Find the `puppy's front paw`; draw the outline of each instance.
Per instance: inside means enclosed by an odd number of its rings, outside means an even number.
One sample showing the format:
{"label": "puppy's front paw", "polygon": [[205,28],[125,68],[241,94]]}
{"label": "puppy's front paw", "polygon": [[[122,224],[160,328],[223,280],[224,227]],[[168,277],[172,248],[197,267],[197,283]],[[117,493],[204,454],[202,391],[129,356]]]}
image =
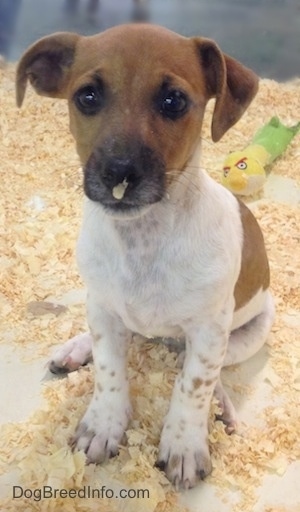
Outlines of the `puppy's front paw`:
{"label": "puppy's front paw", "polygon": [[86,454],[88,463],[101,463],[111,457],[116,456],[119,450],[119,445],[121,441],[128,423],[131,410],[129,402],[126,408],[123,404],[113,408],[108,404],[103,404],[99,405],[98,401],[92,399],[89,407],[76,430],[73,438],[70,443],[73,449],[83,450]]}
{"label": "puppy's front paw", "polygon": [[166,475],[171,482],[175,485],[176,489],[180,487],[187,489],[194,487],[199,480],[203,480],[212,470],[212,466],[208,447],[206,430],[200,426],[190,425],[183,419],[178,418],[176,422],[167,420],[162,431],[157,467],[165,471]]}

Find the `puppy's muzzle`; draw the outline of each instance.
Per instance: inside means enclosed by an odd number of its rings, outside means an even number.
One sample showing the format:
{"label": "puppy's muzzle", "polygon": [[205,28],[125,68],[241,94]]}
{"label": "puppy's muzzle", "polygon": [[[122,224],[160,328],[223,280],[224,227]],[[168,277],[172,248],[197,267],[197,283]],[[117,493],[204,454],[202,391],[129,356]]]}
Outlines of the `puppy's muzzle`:
{"label": "puppy's muzzle", "polygon": [[127,187],[129,184],[133,187],[138,184],[142,177],[141,169],[137,167],[135,162],[128,158],[121,158],[111,157],[107,162],[105,166],[104,171],[102,178],[103,183],[113,190],[114,188],[123,183],[127,183]]}
{"label": "puppy's muzzle", "polygon": [[84,170],[84,191],[88,198],[102,204],[108,212],[112,213],[116,212],[130,212],[130,210],[137,210],[155,203],[161,200],[165,194],[165,167],[161,158],[149,147],[142,145],[132,147],[128,147],[121,153],[110,149],[106,144],[104,148],[97,148],[92,154],[88,160]]}

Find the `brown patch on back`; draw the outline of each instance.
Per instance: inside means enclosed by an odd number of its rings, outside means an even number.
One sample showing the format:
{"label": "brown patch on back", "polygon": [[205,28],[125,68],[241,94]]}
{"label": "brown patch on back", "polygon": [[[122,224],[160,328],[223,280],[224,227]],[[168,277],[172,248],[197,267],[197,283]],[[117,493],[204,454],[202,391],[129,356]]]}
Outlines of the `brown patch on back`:
{"label": "brown patch on back", "polygon": [[270,274],[268,260],[265,248],[263,235],[257,221],[252,213],[243,202],[239,201],[239,204],[244,237],[243,243],[241,268],[238,280],[235,287],[234,294],[236,304],[235,311],[244,306],[257,292],[261,288],[264,290],[268,288],[270,281]]}

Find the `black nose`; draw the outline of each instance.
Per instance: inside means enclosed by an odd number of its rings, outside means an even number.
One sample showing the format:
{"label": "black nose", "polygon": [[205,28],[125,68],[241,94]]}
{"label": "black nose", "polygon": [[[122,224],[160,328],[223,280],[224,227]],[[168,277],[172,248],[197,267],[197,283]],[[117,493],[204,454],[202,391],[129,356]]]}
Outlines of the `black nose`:
{"label": "black nose", "polygon": [[102,180],[106,186],[112,188],[121,183],[126,179],[127,182],[133,184],[140,178],[140,174],[136,165],[131,159],[127,158],[120,158],[112,157],[105,163],[104,171],[102,176]]}

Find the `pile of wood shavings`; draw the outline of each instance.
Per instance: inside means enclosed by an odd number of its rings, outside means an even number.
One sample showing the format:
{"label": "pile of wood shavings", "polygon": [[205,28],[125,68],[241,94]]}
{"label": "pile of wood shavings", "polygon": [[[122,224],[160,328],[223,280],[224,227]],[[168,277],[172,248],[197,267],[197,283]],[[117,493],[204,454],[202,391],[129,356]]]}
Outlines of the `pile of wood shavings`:
{"label": "pile of wood shavings", "polygon": [[[55,303],[68,292],[82,288],[74,257],[74,249],[80,222],[82,192],[80,167],[69,130],[66,102],[39,97],[29,90],[23,108],[17,111],[14,101],[14,67],[0,71],[0,98],[1,104],[0,143],[2,192],[1,201],[0,304],[3,315],[1,330],[3,342],[27,349],[28,360],[51,353],[53,346],[86,329],[84,304],[72,303],[56,315]],[[163,417],[167,411],[172,387],[177,371],[176,356],[161,345],[136,341],[130,346],[129,369],[134,416],[127,434],[128,444],[120,449],[120,455],[101,467],[85,466],[84,454],[70,452],[68,441],[89,400],[93,386],[93,367],[86,367],[62,380],[54,380],[43,387],[44,407],[33,414],[25,423],[2,425],[0,433],[0,471],[4,473],[18,468],[21,484],[29,488],[51,485],[58,488],[81,488],[85,485],[96,487],[103,485],[116,490],[123,488],[150,489],[150,499],[120,500],[60,499],[37,502],[22,499],[12,502],[10,496],[0,504],[3,511],[79,511],[102,510],[161,512],[183,510],[177,503],[177,496],[161,472],[154,468]],[[300,421],[299,398],[300,385],[299,342],[296,337],[299,308],[299,212],[295,207],[264,201],[256,207],[256,214],[264,231],[272,273],[272,283],[277,305],[277,319],[268,342],[270,355],[269,385],[275,396],[282,398],[280,407],[270,404],[263,414],[264,430],[242,424],[236,436],[227,436],[221,423],[211,421],[210,440],[214,471],[207,481],[226,496],[226,489],[238,489],[241,494],[240,502],[232,507],[232,512],[251,512],[257,498],[255,490],[264,475],[272,473],[283,474],[290,463],[300,457],[300,446],[297,438]],[[210,142],[209,117],[205,122],[202,165],[218,180],[224,156],[230,151],[246,145],[255,131],[275,114],[288,124],[295,124],[300,118],[300,80],[285,85],[263,79],[257,97],[243,118],[216,146]],[[300,180],[299,135],[292,142],[284,156],[273,165],[272,172]],[[55,305],[42,315],[33,305],[44,301]]]}

